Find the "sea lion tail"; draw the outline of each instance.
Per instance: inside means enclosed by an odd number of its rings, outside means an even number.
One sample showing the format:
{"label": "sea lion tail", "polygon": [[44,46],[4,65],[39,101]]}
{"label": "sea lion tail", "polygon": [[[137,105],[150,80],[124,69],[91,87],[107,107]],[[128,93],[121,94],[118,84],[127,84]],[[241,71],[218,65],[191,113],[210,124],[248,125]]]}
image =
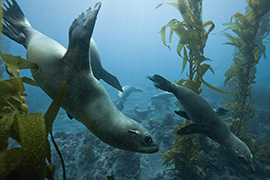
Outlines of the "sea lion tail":
{"label": "sea lion tail", "polygon": [[155,74],[154,76],[148,75],[147,78],[154,82],[154,86],[158,88],[169,92],[173,92],[174,90],[174,85],[169,81],[163,77],[159,75]]}

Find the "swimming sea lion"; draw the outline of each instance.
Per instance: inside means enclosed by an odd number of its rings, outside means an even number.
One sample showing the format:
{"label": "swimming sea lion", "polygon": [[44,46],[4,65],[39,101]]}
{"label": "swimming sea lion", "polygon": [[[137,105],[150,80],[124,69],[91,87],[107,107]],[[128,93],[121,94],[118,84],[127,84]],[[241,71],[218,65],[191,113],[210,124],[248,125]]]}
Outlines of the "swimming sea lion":
{"label": "swimming sea lion", "polygon": [[163,92],[159,93],[151,97],[151,100],[158,100],[169,101],[167,100],[171,98],[174,97],[171,93],[166,92]]}
{"label": "swimming sea lion", "polygon": [[143,92],[143,90],[139,88],[129,85],[125,85],[127,86],[123,86],[122,90],[123,89],[122,93],[121,90],[118,94],[118,98],[120,98],[116,100],[115,104],[118,109],[121,110],[124,108],[124,104],[129,95],[134,92]]}
{"label": "swimming sea lion", "polygon": [[153,81],[155,86],[160,89],[173,93],[179,101],[183,107],[188,116],[193,122],[193,124],[184,127],[180,129],[177,133],[183,135],[195,133],[201,133],[206,135],[210,138],[222,145],[235,154],[244,166],[253,170],[254,170],[253,161],[253,156],[250,150],[246,144],[232,133],[229,128],[219,117],[214,111],[210,105],[199,95],[191,90],[182,86],[175,85],[159,75],[156,75],[147,77],[152,81]]}
{"label": "swimming sea lion", "polygon": [[125,85],[127,86],[123,86],[123,92],[119,92],[118,95],[118,97],[122,100],[126,100],[129,95],[134,92],[143,92],[143,90],[139,88],[129,85]]}
{"label": "swimming sea lion", "polygon": [[[101,62],[99,53],[98,48],[93,38],[91,38],[89,51],[91,60],[91,65],[93,73],[96,79],[100,80],[101,79],[102,79],[108,84],[120,91],[123,91],[119,81],[115,76],[111,74],[103,68]],[[11,26],[8,24],[7,24],[4,26],[3,33],[11,39],[22,45],[26,48],[27,48],[25,43],[26,39],[25,35],[13,26]],[[64,51],[62,50],[63,56],[62,54],[63,57],[66,51],[67,50]],[[63,47],[61,47],[61,49],[66,49]]]}
{"label": "swimming sea lion", "polygon": [[90,40],[98,12],[102,3],[98,3],[84,12],[77,18],[73,22],[69,30],[69,44],[67,52],[62,45],[37,31],[33,29],[21,10],[15,0],[8,1],[3,9],[6,32],[12,29],[16,31],[10,31],[8,36],[14,35],[14,39],[20,36],[25,36],[23,44],[27,50],[27,59],[32,62],[38,64],[40,68],[39,73],[35,70],[31,71],[34,78],[38,85],[52,98],[54,97],[57,92],[58,88],[63,81],[67,81],[67,92],[62,103],[62,107],[73,117],[85,125],[90,131],[107,144],[122,149],[136,152],[147,153],[153,153],[158,151],[158,146],[152,139],[147,130],[140,124],[121,113],[112,103],[106,91],[99,81],[94,76],[91,67],[91,61],[89,52]]}

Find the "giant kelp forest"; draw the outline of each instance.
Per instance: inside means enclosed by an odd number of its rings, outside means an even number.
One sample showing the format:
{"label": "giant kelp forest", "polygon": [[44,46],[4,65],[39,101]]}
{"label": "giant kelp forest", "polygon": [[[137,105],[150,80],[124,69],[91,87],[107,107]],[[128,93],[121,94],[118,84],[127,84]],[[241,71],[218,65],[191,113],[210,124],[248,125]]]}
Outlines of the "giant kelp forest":
{"label": "giant kelp forest", "polygon": [[[158,10],[161,10],[162,6],[169,5],[180,13],[182,20],[173,19],[161,28],[161,39],[163,44],[171,50],[170,44],[174,35],[179,39],[176,50],[182,65],[179,73],[184,76],[182,72],[187,71],[185,78],[175,81],[175,84],[187,87],[199,94],[203,91],[202,85],[221,94],[228,94],[232,98],[223,104],[230,112],[229,118],[225,119],[232,132],[244,141],[250,148],[255,157],[257,166],[261,165],[270,166],[270,150],[268,137],[262,137],[255,139],[250,132],[251,128],[248,122],[253,120],[255,113],[253,106],[252,87],[256,82],[256,66],[262,57],[266,58],[266,50],[265,41],[269,41],[270,23],[270,0],[246,0],[247,5],[245,14],[237,12],[228,18],[228,22],[224,22],[224,29],[219,35],[224,36],[229,40],[223,44],[234,46],[234,51],[232,63],[225,74],[224,84],[227,89],[223,90],[213,86],[203,78],[206,72],[210,71],[215,74],[210,62],[216,60],[203,56],[208,37],[216,26],[210,19],[204,22],[202,18],[202,0],[177,0],[177,2],[167,2],[157,5]],[[60,108],[61,102],[67,88],[65,82],[59,87],[59,91],[44,115],[40,113],[28,113],[27,96],[25,89],[25,84],[37,86],[31,78],[20,76],[20,69],[39,69],[37,65],[29,62],[20,57],[5,53],[0,51],[0,157],[0,179],[51,179],[60,178],[53,163],[50,142],[53,144],[61,161],[62,169],[62,178],[66,179],[66,170],[64,161],[60,151],[56,144],[52,134],[52,126]],[[205,179],[213,177],[215,167],[208,165],[223,166],[206,158],[203,153],[211,154],[215,157],[220,156],[232,156],[223,149],[210,144],[203,135],[177,135],[176,130],[191,123],[188,119],[178,122],[177,128],[168,132],[174,134],[175,138],[168,150],[162,152],[163,165],[173,171],[173,175],[158,175],[151,179],[191,179]],[[169,124],[177,123],[172,115],[168,115],[160,122],[153,118],[147,119],[151,129],[156,132]],[[97,156],[93,151],[93,147],[89,145],[81,153],[87,157],[91,153]],[[9,148],[9,139],[13,139],[17,145],[15,148]],[[8,74],[8,78],[3,80],[2,73]],[[181,109],[181,104],[176,101],[175,106]],[[87,179],[93,179],[91,173]],[[113,175],[106,178],[113,180]],[[155,137],[163,138],[163,134]],[[3,17],[1,8],[0,19]],[[2,34],[2,24],[1,22],[0,30]],[[92,166],[87,170],[96,168]],[[90,160],[95,161],[95,157]]]}

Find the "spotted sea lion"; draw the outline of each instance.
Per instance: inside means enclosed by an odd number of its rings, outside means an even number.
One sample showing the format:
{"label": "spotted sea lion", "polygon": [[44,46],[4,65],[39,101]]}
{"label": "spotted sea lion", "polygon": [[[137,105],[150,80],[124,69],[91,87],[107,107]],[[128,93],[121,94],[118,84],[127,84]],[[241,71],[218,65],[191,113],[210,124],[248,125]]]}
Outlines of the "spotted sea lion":
{"label": "spotted sea lion", "polygon": [[90,40],[98,12],[102,3],[98,3],[93,7],[91,7],[74,20],[69,30],[69,43],[67,52],[62,45],[32,28],[30,24],[19,7],[15,0],[11,0],[6,2],[3,9],[5,25],[5,32],[9,31],[8,37],[15,39],[21,36],[24,41],[20,43],[26,47],[27,51],[27,60],[38,64],[40,68],[38,72],[34,70],[31,71],[34,78],[38,85],[53,99],[61,82],[67,81],[67,92],[62,103],[62,107],[73,117],[82,123],[94,134],[100,139],[106,143],[117,148],[136,152],[147,153],[153,153],[158,151],[158,146],[152,139],[148,131],[140,124],[121,113],[112,103],[106,91],[99,81],[94,76],[91,67],[91,61],[89,52]]}
{"label": "spotted sea lion", "polygon": [[155,75],[147,77],[152,81],[153,81],[155,86],[160,89],[173,93],[180,102],[189,118],[192,120],[193,124],[184,127],[180,129],[177,133],[181,135],[196,133],[200,133],[204,134],[215,141],[222,145],[235,154],[244,166],[254,171],[253,160],[253,156],[250,150],[246,144],[231,132],[229,128],[219,117],[214,111],[210,105],[199,95],[191,90],[187,88],[173,84],[161,76],[159,75]]}

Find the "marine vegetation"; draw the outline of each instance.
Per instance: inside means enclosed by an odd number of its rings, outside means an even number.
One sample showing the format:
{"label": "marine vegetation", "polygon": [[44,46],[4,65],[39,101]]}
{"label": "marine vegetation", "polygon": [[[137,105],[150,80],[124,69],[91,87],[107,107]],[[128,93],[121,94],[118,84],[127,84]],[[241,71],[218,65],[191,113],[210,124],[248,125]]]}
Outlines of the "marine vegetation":
{"label": "marine vegetation", "polygon": [[[201,88],[202,83],[213,90],[224,93],[229,93],[211,85],[204,80],[203,77],[208,70],[214,73],[213,68],[205,62],[212,61],[204,56],[204,49],[209,35],[215,26],[211,20],[204,22],[202,20],[202,0],[177,0],[177,3],[161,3],[155,8],[159,8],[161,5],[166,4],[173,6],[178,10],[184,20],[182,21],[175,19],[170,20],[166,25],[161,28],[161,36],[163,44],[170,49],[170,45],[167,45],[165,33],[167,28],[170,28],[169,41],[170,44],[174,33],[180,38],[177,47],[177,53],[183,60],[181,74],[185,71],[186,67],[188,67],[187,79],[181,79],[175,84],[182,85],[190,89],[199,94],[204,90]],[[171,149],[165,152],[163,158],[165,160],[164,165],[168,166],[169,165],[174,164],[176,169],[180,174],[182,179],[187,178],[188,171],[197,167],[197,157],[199,149],[199,145],[195,140],[195,135],[188,135],[182,136],[176,135],[176,139],[171,148]],[[178,129],[185,124],[189,124],[187,119],[184,123],[180,123]],[[178,102],[176,104],[180,109],[181,107]]]}
{"label": "marine vegetation", "polygon": [[187,120],[179,123],[179,127],[173,131],[175,135],[175,140],[171,148],[163,153],[162,159],[164,160],[163,165],[166,167],[174,166],[173,170],[177,170],[181,179],[187,179],[192,176],[195,180],[194,173],[194,172],[198,171],[196,170],[198,166],[198,158],[200,146],[199,142],[193,136],[197,137],[199,135],[190,135],[180,136],[176,134],[178,128],[183,126],[185,126],[191,124],[191,120]]}
{"label": "marine vegetation", "polygon": [[[66,83],[62,84],[59,91],[48,110],[44,116],[40,113],[28,113],[28,107],[26,103],[24,83],[35,85],[37,84],[32,79],[25,77],[20,77],[19,70],[24,69],[29,69],[29,68],[38,70],[38,66],[35,64],[25,60],[19,56],[14,56],[10,54],[6,54],[0,51],[0,56],[5,64],[7,74],[9,74],[9,78],[5,80],[0,79],[0,168],[0,179],[53,179],[54,166],[51,162],[50,146],[47,138],[49,133],[53,139],[51,132],[53,122],[58,112],[66,87]],[[11,139],[16,141],[17,145],[14,147],[10,146],[9,141]],[[1,10],[0,16],[2,21],[2,8]],[[2,34],[2,22],[1,24],[1,32]]]}
{"label": "marine vegetation", "polygon": [[[175,19],[170,20],[166,25],[162,27],[160,32],[163,44],[170,49],[170,47],[166,42],[166,38],[165,33],[167,28],[170,28],[169,43],[171,43],[172,37],[174,33],[179,37],[179,41],[177,47],[177,52],[179,56],[183,59],[182,66],[181,74],[183,73],[188,65],[188,71],[187,75],[188,79],[182,79],[175,83],[179,85],[183,85],[191,89],[199,94],[202,92],[201,83],[214,90],[220,92],[227,93],[227,92],[216,88],[212,86],[203,80],[204,75],[209,69],[213,74],[214,72],[213,68],[210,65],[205,63],[207,61],[212,61],[204,56],[204,50],[208,37],[208,36],[215,26],[211,20],[203,22],[201,17],[202,15],[202,0],[177,0],[177,3],[161,3],[155,8],[159,8],[162,4],[168,4],[176,8],[180,13],[184,21],[179,21]],[[183,51],[183,55],[181,54]]]}
{"label": "marine vegetation", "polygon": [[[254,117],[253,101],[251,92],[252,86],[255,82],[256,74],[256,66],[263,55],[266,59],[265,47],[263,40],[269,35],[270,29],[269,22],[270,24],[270,0],[245,0],[248,4],[247,10],[245,14],[238,12],[233,15],[230,22],[223,25],[229,26],[221,33],[228,38],[229,42],[225,43],[226,44],[234,46],[235,48],[234,56],[232,64],[225,74],[226,78],[224,84],[235,91],[233,102],[227,103],[228,106],[233,113],[231,128],[232,132],[245,141],[254,152],[256,148],[251,137],[247,134],[250,128],[246,126],[246,122]],[[226,33],[229,29],[234,33]]]}

